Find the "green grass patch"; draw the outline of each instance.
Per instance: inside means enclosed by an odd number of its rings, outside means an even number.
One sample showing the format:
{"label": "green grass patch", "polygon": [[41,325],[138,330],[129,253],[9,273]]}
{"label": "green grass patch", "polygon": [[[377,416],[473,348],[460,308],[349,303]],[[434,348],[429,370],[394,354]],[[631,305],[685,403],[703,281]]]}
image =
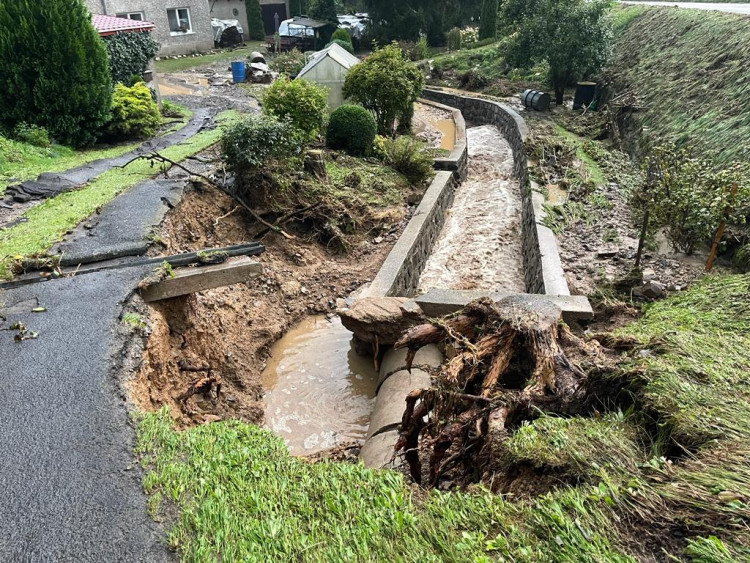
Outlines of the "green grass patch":
{"label": "green grass patch", "polygon": [[58,172],[68,170],[96,160],[117,157],[137,147],[141,143],[131,143],[103,148],[76,151],[68,147],[56,145],[46,148],[37,147],[2,137],[0,137],[0,196],[4,193],[7,184],[11,179],[15,182],[25,181],[36,177],[43,172]]}
{"label": "green grass patch", "polygon": [[713,154],[716,161],[723,162],[746,159],[750,156],[750,116],[745,108],[750,91],[747,54],[750,50],[750,19],[745,16],[700,10],[635,7],[644,10],[631,24],[624,27],[616,44],[615,55],[610,66],[614,93],[630,91],[637,93],[639,109],[632,117],[635,127],[626,127],[624,138],[632,152],[641,155],[646,147],[640,145],[641,137],[660,138],[694,145],[697,151]]}
{"label": "green grass patch", "polygon": [[[121,192],[159,173],[161,169],[155,169],[149,161],[139,160],[131,163],[123,169],[113,169],[101,175],[95,180],[83,188],[61,194],[29,209],[24,215],[27,221],[5,230],[0,231],[0,279],[10,277],[9,265],[13,258],[43,253],[62,238],[65,233],[92,214],[100,206],[108,202]],[[160,152],[166,157],[176,161],[180,161],[205,149],[218,141],[221,135],[221,127],[201,132],[184,142],[170,147]],[[237,118],[238,113],[231,111],[222,113],[218,119],[224,121]]]}
{"label": "green grass patch", "polygon": [[[82,150],[76,150],[60,145],[53,145],[47,148],[42,148],[5,138],[0,135],[0,197],[4,192],[7,184],[11,179],[15,182],[20,182],[35,178],[43,172],[62,172],[98,160],[118,157],[140,145],[140,141]],[[189,109],[179,106],[182,114],[177,123],[172,123],[168,129],[162,131],[160,135],[165,135],[178,131],[188,123],[193,114]],[[172,121],[175,119],[165,119],[165,121]]]}
{"label": "green grass patch", "polygon": [[584,167],[589,178],[596,185],[604,184],[607,180],[604,173],[596,162],[588,153],[584,147],[584,139],[556,124],[555,131],[557,134],[573,143],[576,147],[576,155]]}
{"label": "green grass patch", "polygon": [[584,562],[633,561],[612,548],[602,533],[608,529],[608,499],[612,493],[606,484],[584,491],[570,490],[525,503],[507,503],[502,497],[481,491],[474,494],[423,492],[408,487],[398,472],[368,470],[359,465],[325,462],[312,464],[289,455],[282,441],[268,431],[235,421],[206,425],[183,432],[174,431],[166,409],[156,414],[142,415],[138,425],[138,452],[149,470],[144,479],[145,491],[177,505],[181,514],[167,536],[170,545],[180,551],[183,561],[378,561],[391,560],[407,562],[452,561],[489,561],[500,556],[526,562],[579,561]]}
{"label": "green grass patch", "polygon": [[158,73],[173,73],[191,69],[196,67],[213,64],[218,62],[243,61],[254,51],[258,51],[263,52],[265,48],[265,42],[256,42],[248,42],[246,47],[234,49],[229,49],[210,54],[193,56],[187,56],[174,59],[162,59],[155,62],[155,68]]}

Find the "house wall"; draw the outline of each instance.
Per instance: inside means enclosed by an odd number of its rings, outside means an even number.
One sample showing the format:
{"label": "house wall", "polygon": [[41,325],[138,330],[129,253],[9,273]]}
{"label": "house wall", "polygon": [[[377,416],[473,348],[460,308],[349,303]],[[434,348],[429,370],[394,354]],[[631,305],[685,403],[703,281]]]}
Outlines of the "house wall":
{"label": "house wall", "polygon": [[[143,12],[146,20],[155,24],[154,37],[161,45],[160,56],[165,56],[207,51],[214,47],[211,19],[208,0],[84,0],[91,13],[110,15],[126,12]],[[192,33],[171,36],[167,14],[168,8],[189,8],[192,28]]]}
{"label": "house wall", "polygon": [[[227,20],[238,20],[244,31],[243,36],[246,40],[248,37],[248,32],[249,28],[247,15],[246,4],[244,0],[209,0],[210,17]],[[234,14],[236,10],[237,15]]]}

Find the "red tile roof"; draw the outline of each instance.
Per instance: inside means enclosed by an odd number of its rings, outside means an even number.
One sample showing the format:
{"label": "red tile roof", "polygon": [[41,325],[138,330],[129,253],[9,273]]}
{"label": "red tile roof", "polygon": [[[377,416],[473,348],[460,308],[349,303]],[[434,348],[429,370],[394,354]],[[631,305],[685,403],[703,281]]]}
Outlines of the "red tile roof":
{"label": "red tile roof", "polygon": [[155,27],[153,23],[146,21],[142,21],[97,14],[92,14],[92,21],[93,25],[101,37],[123,32],[129,32],[152,31]]}

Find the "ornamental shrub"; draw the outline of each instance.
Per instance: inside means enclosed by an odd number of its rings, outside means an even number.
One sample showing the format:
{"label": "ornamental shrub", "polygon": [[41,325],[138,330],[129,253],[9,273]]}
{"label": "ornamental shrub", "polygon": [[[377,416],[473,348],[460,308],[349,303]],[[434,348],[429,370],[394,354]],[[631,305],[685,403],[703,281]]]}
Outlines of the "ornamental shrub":
{"label": "ornamental shrub", "polygon": [[280,119],[289,119],[293,126],[302,132],[306,138],[310,139],[315,137],[323,128],[327,114],[327,90],[310,82],[303,80],[291,80],[285,76],[280,76],[267,90],[263,98],[262,110],[264,115],[272,115]]}
{"label": "ornamental shrub", "polygon": [[286,53],[282,53],[277,55],[270,61],[269,65],[272,70],[289,77],[295,77],[302,69],[305,65],[306,62],[304,54],[295,48]]}
{"label": "ornamental shrub", "polygon": [[231,125],[224,132],[221,139],[221,153],[230,170],[237,175],[242,175],[256,170],[267,165],[272,161],[285,157],[299,155],[302,149],[303,142],[300,133],[294,127],[289,120],[280,120],[273,116],[250,116]]}
{"label": "ornamental shrub", "polygon": [[0,128],[10,130],[18,123],[24,122],[45,127],[58,142],[75,146],[93,145],[103,125],[108,119],[111,99],[111,83],[105,46],[92,26],[89,12],[80,0],[3,0],[0,4]]}
{"label": "ornamental shrub", "polygon": [[342,105],[331,114],[327,130],[326,141],[329,148],[346,150],[351,155],[359,156],[367,154],[371,149],[376,136],[377,128],[374,117],[364,107],[353,105]]}
{"label": "ornamental shrub", "polygon": [[393,135],[397,118],[406,115],[420,94],[424,83],[423,75],[417,66],[405,59],[400,48],[394,44],[377,50],[362,62],[350,69],[346,77],[343,92],[344,97],[360,104],[374,114],[379,133],[383,135]]}
{"label": "ornamental shrub", "polygon": [[385,156],[384,161],[389,165],[402,174],[413,184],[418,184],[428,179],[433,174],[433,159],[429,152],[424,149],[423,143],[410,136],[401,136],[395,139],[391,138],[386,139],[384,145]]}
{"label": "ornamental shrub", "polygon": [[120,33],[102,38],[107,50],[111,78],[113,83],[120,83],[132,86],[132,76],[142,77],[148,67],[150,60],[156,56],[160,47],[159,43],[153,39],[151,32],[137,32],[133,33]]}
{"label": "ornamental shrub", "polygon": [[332,34],[331,39],[333,41],[337,40],[337,39],[351,44],[352,40],[351,36],[348,31],[342,28],[337,28],[335,32]]}
{"label": "ornamental shrub", "polygon": [[12,139],[35,146],[45,148],[51,145],[49,135],[46,129],[42,127],[21,122],[16,125],[12,132]]}
{"label": "ornamental shrub", "polygon": [[161,116],[157,105],[153,100],[150,89],[142,82],[129,87],[120,84],[116,85],[112,101],[112,120],[105,126],[105,131],[108,136],[121,139],[134,139],[149,138],[155,134],[161,122]]}

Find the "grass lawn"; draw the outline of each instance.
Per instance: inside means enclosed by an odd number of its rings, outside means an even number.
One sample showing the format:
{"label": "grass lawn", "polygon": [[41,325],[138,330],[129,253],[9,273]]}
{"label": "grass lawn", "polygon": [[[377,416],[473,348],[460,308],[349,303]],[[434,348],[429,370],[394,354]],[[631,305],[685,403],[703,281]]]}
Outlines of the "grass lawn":
{"label": "grass lawn", "polygon": [[[139,160],[133,162],[123,169],[113,169],[103,174],[83,188],[61,194],[29,209],[24,215],[28,220],[8,229],[0,231],[0,279],[8,278],[10,262],[15,258],[43,253],[62,238],[64,234],[89,216],[100,206],[108,202],[121,192],[161,171],[152,167],[149,161]],[[170,147],[160,152],[165,156],[176,161],[180,161],[205,149],[218,141],[222,132],[220,127],[215,129],[201,132],[184,142]],[[236,119],[238,114],[232,110],[218,115],[219,122]]]}
{"label": "grass lawn", "polygon": [[[4,193],[6,186],[10,181],[19,182],[35,178],[43,172],[61,172],[97,160],[117,157],[139,146],[141,142],[133,142],[104,147],[80,150],[76,150],[62,145],[53,145],[48,148],[43,148],[16,141],[0,136],[0,197]],[[165,135],[175,132],[185,126],[192,116],[192,112],[186,108],[182,108],[183,114],[179,122],[173,124],[161,134]],[[164,121],[176,121],[173,117]]]}
{"label": "grass lawn", "polygon": [[684,292],[649,307],[641,320],[619,331],[619,335],[635,338],[637,349],[624,355],[618,369],[604,376],[625,382],[633,404],[624,412],[614,409],[599,416],[560,418],[543,415],[518,429],[509,439],[507,451],[512,461],[565,478],[556,490],[531,499],[514,501],[479,488],[471,493],[424,491],[408,486],[400,474],[334,462],[310,463],[290,456],[280,439],[265,430],[236,421],[217,422],[181,432],[173,430],[168,411],[138,415],[137,453],[146,469],[144,488],[150,494],[149,511],[158,518],[175,512],[163,504],[175,506],[179,512],[168,533],[168,542],[187,561],[422,561],[619,562],[640,560],[644,552],[682,560],[720,563],[750,558],[750,497],[750,383],[745,375],[750,371],[750,275],[710,277]]}
{"label": "grass lawn", "polygon": [[155,62],[156,71],[159,73],[170,73],[182,71],[197,67],[224,61],[228,62],[244,60],[254,51],[265,52],[265,42],[257,41],[248,41],[246,47],[242,47],[237,49],[228,49],[212,54],[192,56],[187,56],[175,59],[162,59]]}

